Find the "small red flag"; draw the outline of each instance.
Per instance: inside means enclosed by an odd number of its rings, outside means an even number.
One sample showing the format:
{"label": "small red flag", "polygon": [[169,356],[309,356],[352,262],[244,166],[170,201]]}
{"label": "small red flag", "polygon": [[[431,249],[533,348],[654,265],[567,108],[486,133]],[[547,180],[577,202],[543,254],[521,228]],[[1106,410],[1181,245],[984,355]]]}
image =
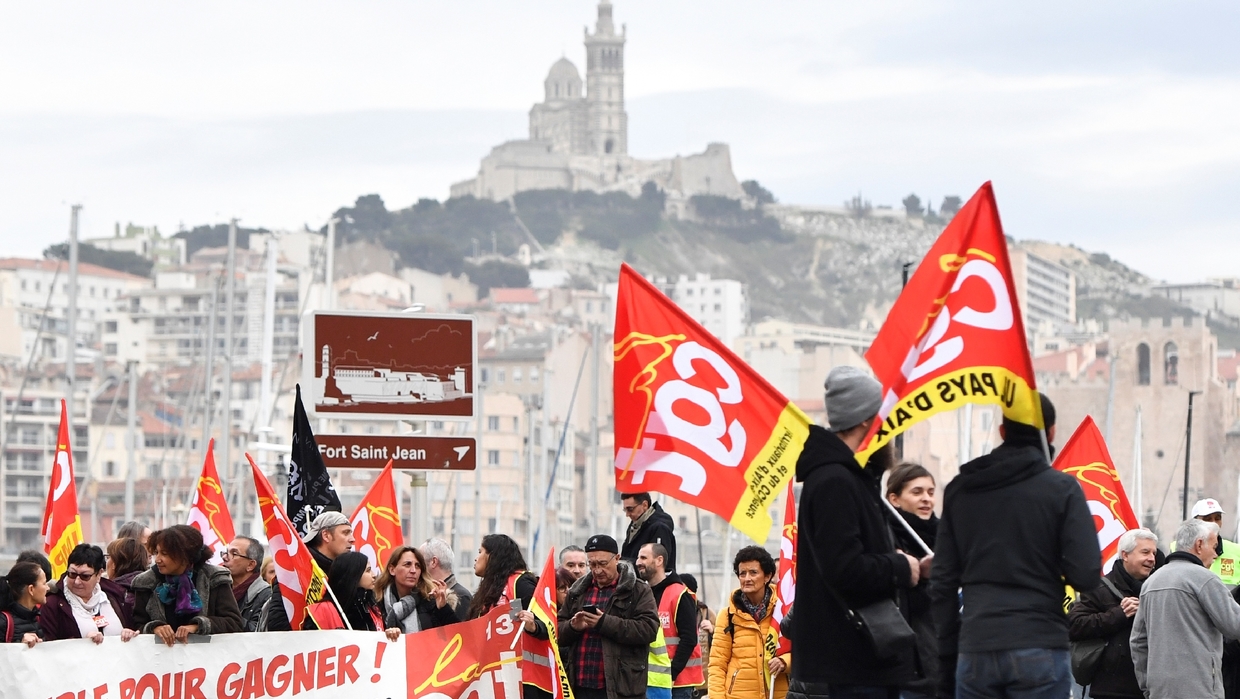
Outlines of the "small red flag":
{"label": "small red flag", "polygon": [[[203,467],[190,508],[187,524],[199,530],[203,534],[204,544],[214,552],[211,563],[218,565],[221,560],[221,554],[235,537],[235,532],[214,459],[214,439],[210,439]],[[258,566],[262,566],[262,561],[257,561]]]}
{"label": "small red flag", "polygon": [[531,611],[547,628],[549,638],[545,640],[538,639],[529,634],[522,634],[522,683],[535,686],[557,699],[572,699],[573,695],[560,654],[557,631],[558,613],[555,550],[551,548],[531,600]]}
{"label": "small red flag", "polygon": [[44,539],[44,551],[50,559],[54,578],[58,579],[67,570],[67,559],[74,548],[83,541],[74,476],[73,459],[66,402],[61,399],[61,415],[56,449],[41,529]]}
{"label": "small red flag", "polygon": [[403,543],[403,534],[392,474],[393,461],[389,459],[386,465],[361,502],[351,518],[355,542],[354,549],[364,554],[369,558],[372,569],[377,570],[386,565],[389,552]]}
{"label": "small red flag", "polygon": [[791,653],[791,640],[779,633],[779,626],[794,603],[796,587],[796,551],[797,539],[796,500],[793,485],[790,481],[787,491],[784,521],[781,536],[781,542],[776,585],[776,602],[774,610],[772,627],[780,634],[777,645],[777,654]]}
{"label": "small red flag", "polygon": [[1058,455],[1053,465],[1055,469],[1075,476],[1083,489],[1096,526],[1105,571],[1118,556],[1118,543],[1120,536],[1128,530],[1138,528],[1140,524],[1131,507],[1102,435],[1092,418],[1087,415]]}

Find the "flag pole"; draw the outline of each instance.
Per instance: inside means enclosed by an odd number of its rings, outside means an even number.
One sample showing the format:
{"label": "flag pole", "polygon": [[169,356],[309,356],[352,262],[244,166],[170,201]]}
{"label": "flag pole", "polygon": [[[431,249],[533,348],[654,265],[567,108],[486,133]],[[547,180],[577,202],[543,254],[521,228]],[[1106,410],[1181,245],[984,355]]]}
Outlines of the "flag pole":
{"label": "flag pole", "polygon": [[926,555],[934,555],[933,551],[916,532],[893,505],[885,498],[881,498],[883,503],[913,539],[926,553]]}

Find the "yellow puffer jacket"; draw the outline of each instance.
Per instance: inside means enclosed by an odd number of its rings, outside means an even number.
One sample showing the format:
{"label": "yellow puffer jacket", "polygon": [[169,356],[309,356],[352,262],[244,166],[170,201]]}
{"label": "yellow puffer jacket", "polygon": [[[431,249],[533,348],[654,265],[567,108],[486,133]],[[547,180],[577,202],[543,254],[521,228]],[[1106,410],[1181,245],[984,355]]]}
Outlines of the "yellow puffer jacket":
{"label": "yellow puffer jacket", "polygon": [[[767,611],[761,622],[756,622],[743,606],[739,589],[733,592],[728,608],[720,612],[716,621],[710,653],[708,680],[710,699],[768,699],[769,676],[768,665],[774,647],[768,648],[767,639],[771,624],[775,601],[773,592]],[[786,669],[775,678],[774,699],[784,699],[788,688],[788,670]],[[788,669],[791,664],[791,654],[777,655]]]}

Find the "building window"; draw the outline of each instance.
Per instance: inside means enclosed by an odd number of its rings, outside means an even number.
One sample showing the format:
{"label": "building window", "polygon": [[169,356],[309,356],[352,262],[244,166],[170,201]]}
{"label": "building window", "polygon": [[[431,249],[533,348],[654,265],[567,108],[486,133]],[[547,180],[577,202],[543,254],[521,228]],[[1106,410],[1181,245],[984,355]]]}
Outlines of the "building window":
{"label": "building window", "polygon": [[110,356],[116,356],[118,352],[118,347],[117,343],[105,343],[104,348],[105,355]]}
{"label": "building window", "polygon": [[487,455],[487,461],[488,465],[498,465],[500,462],[500,452],[497,450],[488,450]]}
{"label": "building window", "polygon": [[484,384],[488,382],[490,377],[489,376],[490,373],[488,368],[484,367],[480,369],[480,381]]}
{"label": "building window", "polygon": [[505,371],[502,367],[496,370],[496,383],[501,384],[505,383]]}
{"label": "building window", "polygon": [[531,383],[537,383],[539,380],[539,368],[535,366],[530,368],[529,377]]}
{"label": "building window", "polygon": [[114,477],[116,474],[116,462],[110,460],[105,462],[104,467],[104,473],[105,477]]}
{"label": "building window", "polygon": [[514,384],[518,384],[522,382],[523,374],[521,367],[514,367],[512,371],[512,379]]}
{"label": "building window", "polygon": [[490,431],[498,431],[500,428],[500,416],[487,416],[487,429]]}
{"label": "building window", "polygon": [[1150,385],[1150,349],[1147,344],[1142,343],[1137,346],[1137,384],[1144,386]]}
{"label": "building window", "polygon": [[114,333],[118,332],[118,321],[105,321],[104,326],[104,333]]}
{"label": "building window", "polygon": [[1166,385],[1178,385],[1178,349],[1175,343],[1169,341],[1164,347],[1164,380]]}

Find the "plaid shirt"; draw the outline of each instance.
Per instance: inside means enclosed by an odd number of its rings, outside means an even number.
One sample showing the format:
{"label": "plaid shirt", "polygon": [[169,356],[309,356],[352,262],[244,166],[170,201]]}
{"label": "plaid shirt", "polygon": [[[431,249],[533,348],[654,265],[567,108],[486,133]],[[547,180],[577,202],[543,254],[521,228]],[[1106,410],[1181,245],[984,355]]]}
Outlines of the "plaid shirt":
{"label": "plaid shirt", "polygon": [[[605,689],[606,685],[602,635],[595,628],[585,630],[576,647],[574,659],[577,668],[576,683],[580,687],[592,689]],[[582,606],[595,605],[601,610],[606,610],[609,602],[617,590],[618,578],[609,585],[601,588],[592,582],[583,596]]]}

